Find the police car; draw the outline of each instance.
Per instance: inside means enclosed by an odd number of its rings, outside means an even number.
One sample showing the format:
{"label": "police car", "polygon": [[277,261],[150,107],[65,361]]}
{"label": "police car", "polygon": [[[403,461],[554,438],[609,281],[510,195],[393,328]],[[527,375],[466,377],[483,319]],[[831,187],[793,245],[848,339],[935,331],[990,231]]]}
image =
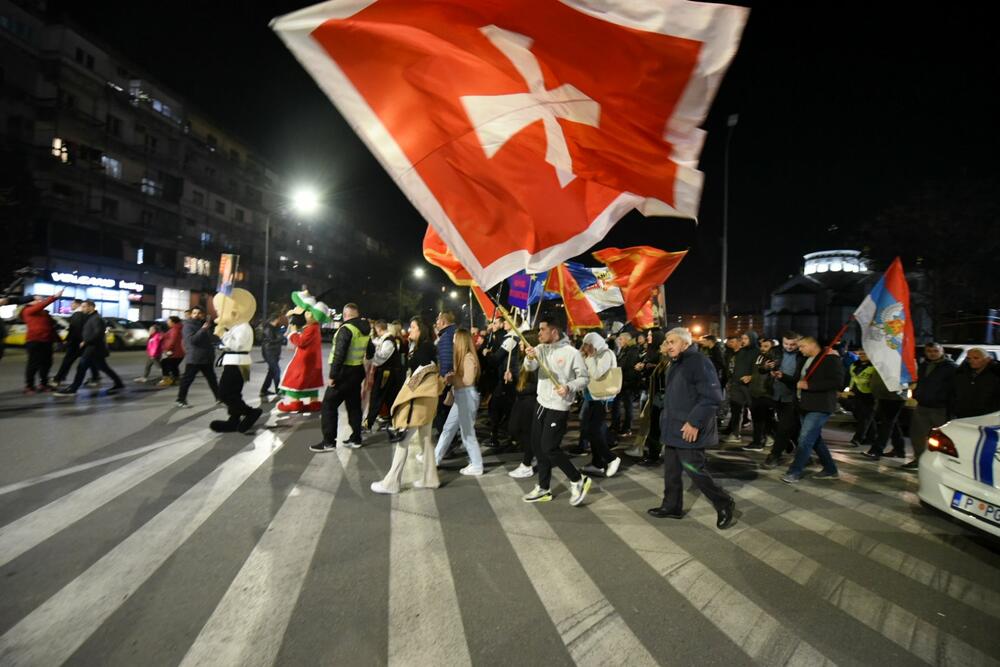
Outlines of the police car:
{"label": "police car", "polygon": [[932,431],[929,438],[927,451],[921,456],[919,466],[919,497],[923,502],[981,530],[1000,538],[1000,451],[997,446],[1000,433],[1000,411],[977,417],[956,419]]}

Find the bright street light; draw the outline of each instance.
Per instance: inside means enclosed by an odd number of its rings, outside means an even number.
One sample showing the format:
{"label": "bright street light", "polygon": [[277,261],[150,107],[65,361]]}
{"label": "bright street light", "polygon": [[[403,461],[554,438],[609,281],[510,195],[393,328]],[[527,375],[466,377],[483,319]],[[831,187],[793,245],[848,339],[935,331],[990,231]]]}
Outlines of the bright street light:
{"label": "bright street light", "polygon": [[414,277],[419,278],[423,278],[425,274],[425,269],[422,267],[416,267],[413,271],[413,273]]}
{"label": "bright street light", "polygon": [[449,297],[454,300],[458,298],[458,292],[454,290],[453,290],[449,292]]}
{"label": "bright street light", "polygon": [[293,191],[291,198],[291,203],[293,210],[300,214],[307,215],[314,213],[319,208],[320,200],[318,193],[313,188],[306,186],[302,186]]}

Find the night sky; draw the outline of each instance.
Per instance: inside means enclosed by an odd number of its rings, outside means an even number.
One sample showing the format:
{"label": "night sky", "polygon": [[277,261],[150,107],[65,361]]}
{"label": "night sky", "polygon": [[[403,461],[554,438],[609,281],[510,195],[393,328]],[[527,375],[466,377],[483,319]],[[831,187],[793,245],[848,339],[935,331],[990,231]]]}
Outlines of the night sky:
{"label": "night sky", "polygon": [[[718,312],[723,160],[727,115],[740,114],[731,147],[730,236],[730,311],[761,310],[769,291],[800,269],[801,253],[822,249],[866,246],[858,230],[883,210],[940,182],[986,172],[997,173],[1000,63],[990,3],[888,3],[873,10],[873,3],[763,2],[752,10],[742,43],[705,125],[709,133],[700,164],[706,176],[699,222],[626,216],[600,246],[647,244],[670,250],[692,249],[668,284],[668,309],[675,312]],[[213,1],[158,3],[108,1],[85,3],[62,0],[49,6],[98,37],[261,152],[288,180],[317,179],[340,205],[371,211],[372,235],[395,240],[404,259],[417,263],[425,224],[268,26],[269,19],[306,6],[302,3]],[[871,247],[875,259],[892,259],[894,248]]]}

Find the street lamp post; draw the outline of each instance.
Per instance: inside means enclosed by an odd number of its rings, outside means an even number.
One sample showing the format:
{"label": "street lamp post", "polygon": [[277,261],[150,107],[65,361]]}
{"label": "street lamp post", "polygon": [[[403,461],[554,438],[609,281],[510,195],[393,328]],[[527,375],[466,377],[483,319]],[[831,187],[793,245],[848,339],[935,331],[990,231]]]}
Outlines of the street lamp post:
{"label": "street lamp post", "polygon": [[731,114],[727,120],[727,133],[724,152],[724,173],[723,214],[722,255],[720,316],[719,336],[720,340],[726,339],[726,322],[728,314],[727,292],[728,266],[728,248],[729,164],[730,145],[733,133],[738,121],[738,114]]}

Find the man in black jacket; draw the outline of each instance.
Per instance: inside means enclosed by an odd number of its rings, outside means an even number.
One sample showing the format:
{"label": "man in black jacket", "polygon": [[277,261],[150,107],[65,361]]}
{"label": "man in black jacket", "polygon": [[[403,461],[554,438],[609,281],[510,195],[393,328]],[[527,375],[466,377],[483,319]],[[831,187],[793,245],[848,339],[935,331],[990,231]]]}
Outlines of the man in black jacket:
{"label": "man in black jacket", "polygon": [[925,344],[924,353],[925,360],[920,365],[917,376],[918,381],[912,397],[918,402],[910,418],[910,436],[915,458],[901,467],[908,469],[917,469],[920,456],[926,449],[927,439],[931,429],[944,424],[948,419],[948,411],[954,377],[958,366],[945,354],[942,346],[935,342]]}
{"label": "man in black jacket", "polygon": [[953,389],[952,416],[960,418],[983,415],[1000,410],[1000,366],[981,348],[972,348],[967,353],[966,360],[955,374],[953,381]]}
{"label": "man in black jacket", "polygon": [[832,349],[825,354],[814,337],[802,337],[799,342],[799,350],[806,359],[799,373],[795,384],[796,400],[801,417],[801,427],[795,459],[781,481],[791,484],[799,482],[815,448],[824,470],[813,475],[813,479],[839,479],[839,471],[822,437],[822,428],[833,412],[838,409],[837,394],[843,387],[843,365],[839,356]]}
{"label": "man in black jacket", "polygon": [[[282,325],[283,316],[279,313],[275,313],[269,321],[264,325],[262,330],[261,351],[262,357],[268,368],[264,381],[260,389],[260,398],[266,398],[270,393],[278,394],[281,376],[280,359],[283,347],[288,343],[284,333]],[[269,388],[273,383],[274,393]]]}
{"label": "man in black jacket", "polygon": [[82,383],[88,370],[104,372],[114,383],[107,393],[115,393],[124,386],[120,378],[110,367],[106,361],[109,354],[106,341],[106,325],[103,319],[96,311],[96,303],[91,300],[85,300],[79,310],[83,315],[83,323],[81,331],[81,340],[78,346],[82,358],[78,365],[73,383],[66,387],[55,392],[55,396],[69,396],[74,395]]}
{"label": "man in black jacket", "polygon": [[[622,370],[622,389],[611,404],[611,431],[620,435],[624,438],[631,436],[634,404],[641,390],[642,382],[642,374],[635,368],[640,361],[641,352],[635,342],[631,331],[624,329],[617,335],[618,349],[617,359],[618,365]],[[623,418],[619,419],[623,411]]]}
{"label": "man in black jacket", "polygon": [[[68,319],[68,328],[67,335],[64,341],[65,353],[60,366],[53,380],[52,386],[60,386],[68,376],[73,364],[81,357],[82,349],[80,344],[83,340],[82,330],[87,316],[82,310],[83,302],[79,299],[72,299],[71,308],[72,313]],[[91,367],[91,383],[96,386],[99,380],[98,372],[96,367]]]}
{"label": "man in black jacket", "polygon": [[190,311],[191,317],[183,324],[183,344],[185,352],[185,368],[181,380],[176,403],[177,407],[188,408],[187,394],[198,372],[203,374],[216,400],[219,401],[218,381],[214,370],[216,338],[212,330],[212,323],[207,320],[205,312],[201,307],[195,306]]}
{"label": "man in black jacket", "polygon": [[347,303],[342,310],[343,322],[335,334],[331,353],[328,386],[324,394],[321,411],[321,426],[323,441],[309,447],[314,452],[327,452],[336,448],[338,428],[338,412],[341,404],[345,404],[352,433],[343,443],[347,448],[358,448],[362,446],[362,423],[361,390],[365,377],[364,360],[369,351],[371,327],[368,320],[361,318],[357,304]]}

